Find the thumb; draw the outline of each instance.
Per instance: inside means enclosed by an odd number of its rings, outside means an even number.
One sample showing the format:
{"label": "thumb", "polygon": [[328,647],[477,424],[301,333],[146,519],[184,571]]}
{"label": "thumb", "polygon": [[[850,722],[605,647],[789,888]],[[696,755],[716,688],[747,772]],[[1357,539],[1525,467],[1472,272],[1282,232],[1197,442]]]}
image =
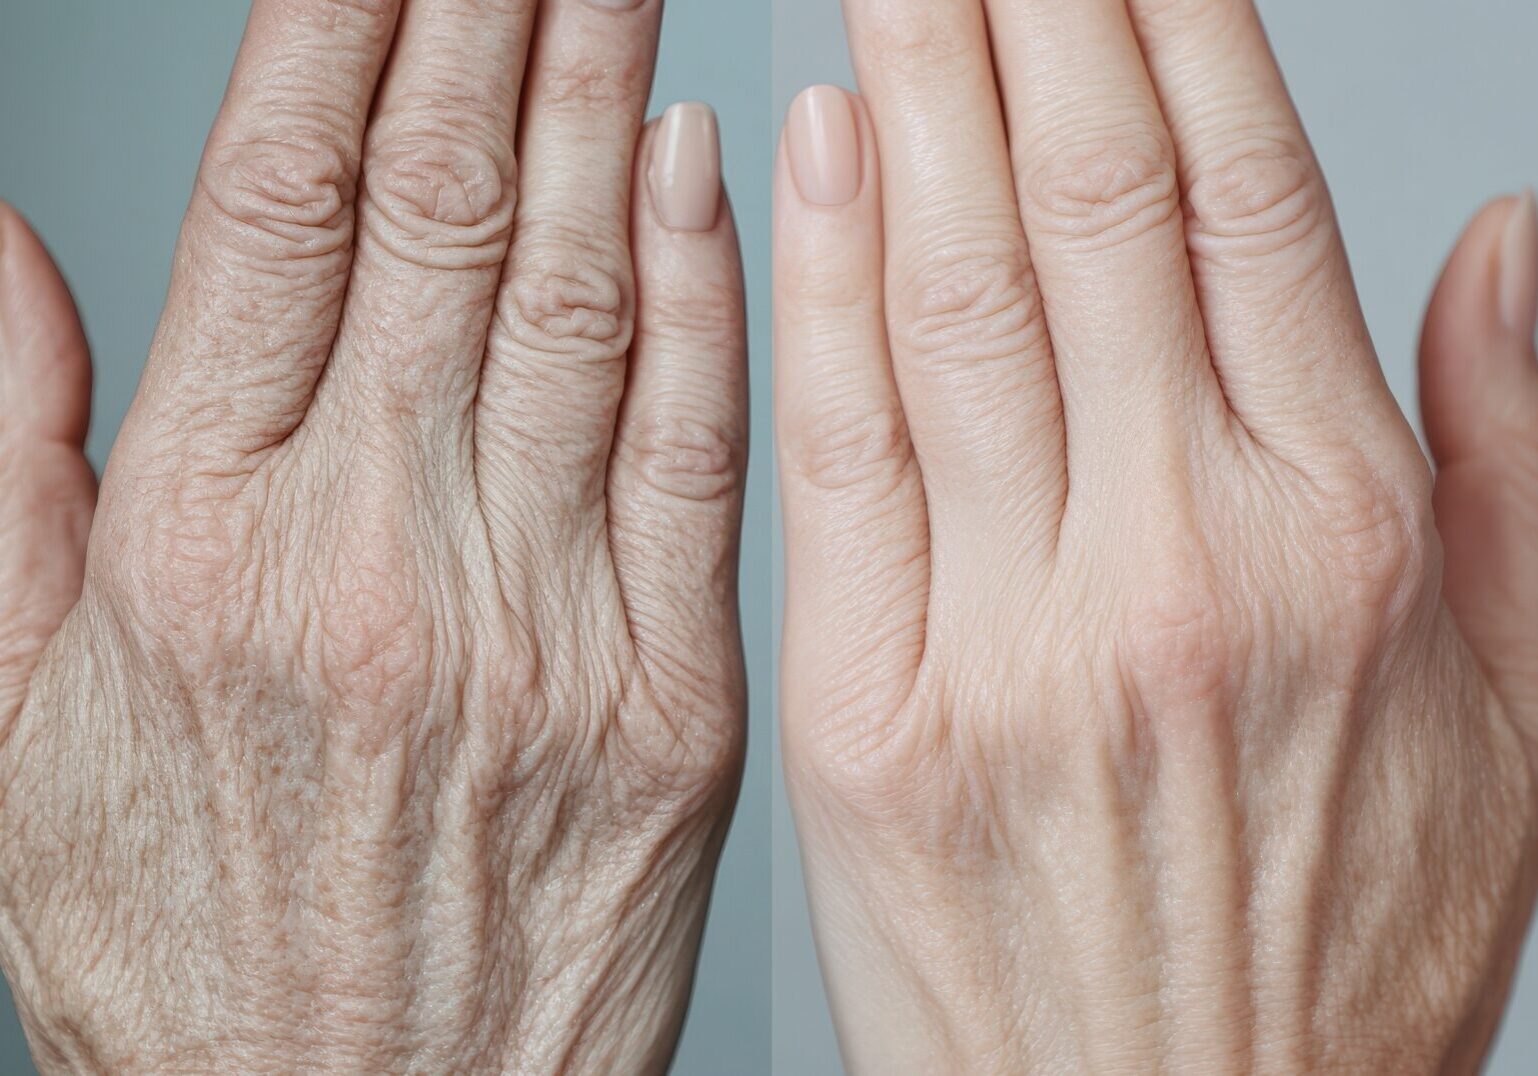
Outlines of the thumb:
{"label": "thumb", "polygon": [[1532,730],[1538,731],[1538,362],[1534,340],[1538,324],[1538,206],[1530,193],[1490,204],[1475,218],[1457,247],[1430,304],[1421,352],[1421,396],[1427,435],[1438,466],[1436,493],[1437,524],[1447,552],[1445,596],[1465,635],[1495,682],[1495,688]]}
{"label": "thumb", "polygon": [[86,343],[73,300],[55,264],[35,235],[11,208],[0,203],[0,740],[4,737],[22,703],[38,657],[80,595],[87,537],[95,501],[95,479],[83,453],[90,404],[90,366]]}

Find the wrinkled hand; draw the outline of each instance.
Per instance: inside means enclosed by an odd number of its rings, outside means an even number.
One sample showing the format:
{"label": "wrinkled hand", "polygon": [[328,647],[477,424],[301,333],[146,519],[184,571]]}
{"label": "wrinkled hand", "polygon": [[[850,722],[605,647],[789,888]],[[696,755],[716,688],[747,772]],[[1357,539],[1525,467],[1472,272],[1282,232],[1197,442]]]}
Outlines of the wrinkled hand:
{"label": "wrinkled hand", "polygon": [[257,0],[227,101],[209,143],[144,384],[109,465],[92,525],[93,480],[81,454],[89,375],[77,320],[57,272],[14,213],[3,217],[0,374],[0,730],[0,951],[40,1064],[77,1071],[661,1071],[678,1032],[715,861],[741,766],[743,691],[733,589],[745,435],[743,313],[735,239],[720,193],[713,117],[688,105],[641,132],[660,15],[659,0],[574,0],[537,6],[530,0],[307,0]]}
{"label": "wrinkled hand", "polygon": [[1325,189],[1249,0],[988,0],[847,0],[846,10],[863,101],[819,88],[792,109],[778,183],[778,404],[789,553],[784,692],[785,742],[818,934],[846,1056],[856,1072],[1472,1071],[1493,1034],[1532,904],[1538,682],[1538,366],[1533,357],[1538,226],[1530,200],[1497,202],[1474,223],[1433,305],[1424,360],[1426,422],[1440,467],[1436,484],[1377,367]]}

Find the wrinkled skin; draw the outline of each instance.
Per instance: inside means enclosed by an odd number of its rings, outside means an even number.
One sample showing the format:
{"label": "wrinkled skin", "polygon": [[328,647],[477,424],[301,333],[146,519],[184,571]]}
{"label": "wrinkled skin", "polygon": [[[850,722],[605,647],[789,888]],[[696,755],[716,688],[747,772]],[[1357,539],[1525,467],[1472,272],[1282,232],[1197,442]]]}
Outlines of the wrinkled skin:
{"label": "wrinkled skin", "polygon": [[99,505],[82,450],[90,376],[70,297],[40,245],[14,213],[0,215],[0,532],[0,732],[0,953],[39,1064],[57,1071],[661,1072],[679,1033],[713,872],[740,770],[744,700],[733,587],[746,427],[740,274],[729,214],[704,231],[669,230],[654,211],[646,177],[652,138],[642,128],[661,4],[545,3],[536,27],[534,1],[257,0],[226,103],[210,140],[144,384],[104,476]]}
{"label": "wrinkled skin", "polygon": [[1533,352],[1538,235],[1529,202],[1495,202],[1471,226],[1432,305],[1423,364],[1425,421],[1439,467],[1435,482],[1377,367],[1323,183],[1248,0],[846,0],[860,98],[850,97],[863,158],[859,193],[845,205],[816,204],[797,188],[795,124],[780,166],[777,268],[778,405],[788,540],[783,736],[820,946],[846,1060],[854,1073],[1474,1071],[1495,1030],[1532,905],[1538,688],[1538,367]]}

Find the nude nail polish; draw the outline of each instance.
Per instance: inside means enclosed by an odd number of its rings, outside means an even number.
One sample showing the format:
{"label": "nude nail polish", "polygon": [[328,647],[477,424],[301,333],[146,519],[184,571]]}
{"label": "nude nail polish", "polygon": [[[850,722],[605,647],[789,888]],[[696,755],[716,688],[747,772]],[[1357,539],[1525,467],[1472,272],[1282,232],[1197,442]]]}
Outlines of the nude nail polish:
{"label": "nude nail polish", "polygon": [[1513,332],[1531,339],[1538,330],[1538,203],[1532,190],[1528,190],[1519,199],[1506,225],[1500,249],[1499,304],[1503,323]]}
{"label": "nude nail polish", "polygon": [[861,183],[861,160],[859,135],[852,104],[844,91],[832,86],[817,86],[805,90],[792,104],[786,123],[786,150],[793,180],[803,199],[813,204],[831,207],[845,205],[857,196]]}
{"label": "nude nail polish", "polygon": [[719,215],[721,194],[721,170],[718,126],[715,114],[709,106],[695,102],[673,104],[664,114],[653,142],[649,174],[653,202],[663,223],[674,230],[697,232],[710,231],[715,225]]}

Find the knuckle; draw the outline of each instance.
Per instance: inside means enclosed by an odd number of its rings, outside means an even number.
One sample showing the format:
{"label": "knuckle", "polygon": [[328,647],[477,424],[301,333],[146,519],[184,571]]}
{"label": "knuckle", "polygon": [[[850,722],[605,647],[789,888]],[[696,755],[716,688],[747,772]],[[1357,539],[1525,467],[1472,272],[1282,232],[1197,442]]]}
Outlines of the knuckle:
{"label": "knuckle", "polygon": [[810,728],[787,728],[783,740],[786,777],[800,793],[815,798],[835,810],[842,819],[913,850],[931,852],[956,848],[970,830],[969,785],[956,758],[953,735],[937,715],[912,705],[891,710],[872,709],[868,699],[852,707],[822,713]]}
{"label": "knuckle", "polygon": [[1191,5],[1183,0],[1133,0],[1133,6],[1140,22],[1157,27],[1160,35],[1181,35],[1185,38],[1195,37],[1205,24],[1210,25],[1213,20],[1227,14],[1224,9],[1216,9],[1210,5]]}
{"label": "knuckle", "polygon": [[210,509],[191,509],[177,515],[158,520],[151,526],[144,548],[146,576],[152,583],[147,591],[179,612],[204,610],[221,602],[231,581],[240,543],[236,526],[221,513]]}
{"label": "knuckle", "polygon": [[622,443],[622,448],[635,472],[648,487],[668,497],[689,501],[714,502],[732,496],[743,484],[746,466],[746,448],[742,437],[726,428],[722,422],[675,414],[656,415],[639,423]]}
{"label": "knuckle", "polygon": [[1113,245],[1145,234],[1180,211],[1179,179],[1168,138],[1141,124],[1110,133],[1056,147],[1038,147],[1022,174],[1022,198],[1035,212],[1034,228],[1095,247]]}
{"label": "knuckle", "polygon": [[628,105],[649,75],[649,66],[643,67],[639,58],[642,50],[634,50],[637,56],[619,63],[590,60],[570,63],[549,75],[541,84],[540,105],[548,109],[573,109],[581,111],[602,111]]}
{"label": "knuckle", "polygon": [[600,67],[577,67],[560,73],[552,78],[544,88],[543,100],[547,105],[601,108],[613,105],[620,100],[620,92],[612,76]]}
{"label": "knuckle", "polygon": [[742,771],[745,743],[743,714],[735,706],[701,698],[684,704],[664,702],[649,691],[640,700],[631,689],[618,721],[613,746],[619,751],[622,768],[641,794],[627,797],[632,804],[648,811],[660,809],[689,814],[734,793]]}
{"label": "knuckle", "polygon": [[271,260],[323,256],[346,248],[352,237],[351,207],[356,188],[356,168],[346,155],[322,140],[287,138],[239,140],[213,148],[200,173],[199,185],[215,212],[216,220],[234,232],[228,245]]}
{"label": "knuckle", "polygon": [[1379,621],[1395,622],[1409,610],[1435,579],[1437,550],[1431,504],[1431,476],[1424,462],[1396,468],[1375,468],[1364,463],[1341,467],[1313,482],[1316,553],[1342,601]]}
{"label": "knuckle", "polygon": [[378,571],[360,570],[330,601],[321,615],[320,641],[323,675],[339,711],[395,721],[421,710],[426,704],[427,636],[414,595],[404,591],[399,581]]}
{"label": "knuckle", "polygon": [[948,249],[923,259],[894,287],[898,310],[902,312],[894,328],[895,344],[941,365],[951,361],[970,366],[981,359],[1014,357],[1038,343],[1045,327],[1034,298],[1028,254],[1023,243],[1001,240]]}
{"label": "knuckle", "polygon": [[368,741],[383,744],[399,734],[413,717],[426,710],[431,692],[434,633],[429,603],[423,601],[421,573],[404,537],[377,528],[371,534],[354,536],[340,545],[312,629],[316,633],[311,642],[318,659],[319,674],[332,711]]}
{"label": "knuckle", "polygon": [[237,644],[249,616],[246,583],[258,521],[253,501],[242,495],[249,479],[231,476],[223,478],[148,480],[132,493],[141,505],[123,504],[123,490],[112,490],[108,526],[124,539],[117,548],[133,550],[132,554],[92,555],[91,574],[105,590],[132,612],[129,621],[141,631],[144,639],[193,682],[203,678],[229,641]]}
{"label": "knuckle", "polygon": [[645,334],[716,354],[738,355],[745,349],[744,334],[743,294],[739,281],[733,280],[728,282],[700,283],[670,294],[654,295],[643,316]]}
{"label": "knuckle", "polygon": [[1189,705],[1219,697],[1227,688],[1231,675],[1245,663],[1246,637],[1220,583],[1216,566],[1208,555],[1189,549],[1185,554],[1166,554],[1144,573],[1130,595],[1121,648],[1123,674],[1144,707],[1159,713],[1179,712]]}
{"label": "knuckle", "polygon": [[433,133],[392,137],[371,154],[363,178],[369,205],[378,211],[373,230],[390,251],[408,262],[431,268],[468,268],[497,266],[503,260],[514,214],[516,184],[493,152],[473,137],[448,134],[444,124]]}
{"label": "knuckle", "polygon": [[285,0],[283,14],[293,21],[320,25],[334,31],[342,20],[359,18],[376,21],[387,19],[399,4],[401,0]]}
{"label": "knuckle", "polygon": [[610,366],[624,359],[633,334],[632,284],[628,270],[622,269],[619,260],[570,243],[522,253],[511,268],[506,300],[499,311],[506,343],[526,353],[561,357],[583,365]]}
{"label": "knuckle", "polygon": [[945,77],[960,67],[975,64],[975,46],[967,28],[938,5],[888,5],[883,18],[871,20],[865,31],[871,35],[874,53],[888,58],[888,70],[902,73],[905,78]]}
{"label": "knuckle", "polygon": [[783,307],[809,315],[815,313],[827,322],[864,325],[878,316],[884,317],[879,278],[874,273],[853,271],[844,262],[818,256],[807,256],[799,251],[793,256],[777,255],[779,271],[775,284],[777,300]]}
{"label": "knuckle", "polygon": [[1187,196],[1190,240],[1197,255],[1216,256],[1228,255],[1262,256],[1298,245],[1326,231],[1327,199],[1311,155],[1302,147],[1284,139],[1254,139],[1228,150],[1193,169],[1194,177]]}
{"label": "knuckle", "polygon": [[904,417],[895,407],[861,408],[841,406],[841,401],[834,402],[782,420],[781,443],[786,472],[815,489],[833,494],[858,489],[876,501],[896,493],[908,472],[912,450]]}

